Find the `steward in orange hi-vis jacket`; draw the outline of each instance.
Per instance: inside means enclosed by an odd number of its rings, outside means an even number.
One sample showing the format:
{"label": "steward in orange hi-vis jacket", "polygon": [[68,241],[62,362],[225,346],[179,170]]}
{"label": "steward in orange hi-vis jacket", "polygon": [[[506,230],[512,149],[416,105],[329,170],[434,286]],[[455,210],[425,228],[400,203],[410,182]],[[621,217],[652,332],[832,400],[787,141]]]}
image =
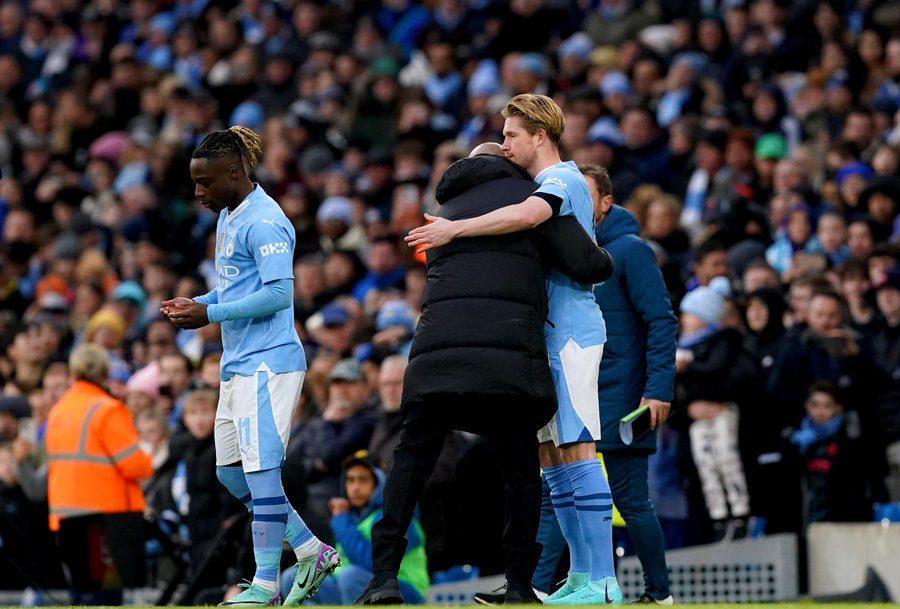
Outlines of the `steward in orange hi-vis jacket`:
{"label": "steward in orange hi-vis jacket", "polygon": [[59,531],[61,519],[79,516],[133,512],[142,513],[145,507],[145,499],[137,481],[152,474],[151,457],[138,448],[138,435],[130,412],[125,404],[109,395],[99,384],[105,380],[109,364],[108,357],[103,349],[95,345],[84,345],[74,351],[70,360],[71,369],[77,380],[52,408],[49,416],[46,434],[46,444],[49,462],[48,496],[51,530]]}

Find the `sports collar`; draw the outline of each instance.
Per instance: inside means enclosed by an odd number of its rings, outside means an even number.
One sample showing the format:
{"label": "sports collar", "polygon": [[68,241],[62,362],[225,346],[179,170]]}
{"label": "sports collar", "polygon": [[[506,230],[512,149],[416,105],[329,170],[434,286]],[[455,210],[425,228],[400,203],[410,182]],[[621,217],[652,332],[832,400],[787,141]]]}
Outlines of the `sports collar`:
{"label": "sports collar", "polygon": [[229,222],[240,213],[249,206],[257,191],[261,187],[259,187],[258,183],[253,183],[254,187],[253,189],[241,203],[233,211],[226,213],[226,222]]}

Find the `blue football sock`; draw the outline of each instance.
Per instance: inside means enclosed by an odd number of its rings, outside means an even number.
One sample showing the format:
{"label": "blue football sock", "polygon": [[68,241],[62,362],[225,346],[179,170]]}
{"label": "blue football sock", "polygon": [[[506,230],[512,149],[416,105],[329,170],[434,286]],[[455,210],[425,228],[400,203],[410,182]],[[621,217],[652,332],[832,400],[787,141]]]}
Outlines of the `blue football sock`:
{"label": "blue football sock", "polygon": [[288,512],[288,503],[282,486],[280,468],[276,468],[257,472],[246,473],[246,479],[252,495],[253,507],[252,538],[257,568],[253,583],[274,590],[280,563],[282,543],[285,535]]}
{"label": "blue football sock", "polygon": [[[217,466],[217,476],[221,483],[252,512],[253,508],[250,490],[241,466]],[[314,537],[312,533],[293,507],[288,503],[288,509],[285,538],[296,553],[302,545]]]}
{"label": "blue football sock", "polygon": [[288,503],[288,510],[285,534],[285,538],[294,551],[300,556],[300,548],[309,541],[314,538],[313,534],[295,510]]}
{"label": "blue football sock", "polygon": [[573,490],[565,464],[543,468],[544,476],[551,490],[550,495],[554,510],[564,537],[568,543],[570,555],[570,573],[588,573],[590,569],[590,559],[581,530],[573,498]]}
{"label": "blue football sock", "polygon": [[588,547],[591,577],[592,582],[608,577],[615,577],[612,541],[612,500],[609,485],[598,459],[592,458],[566,464],[574,495],[574,501],[582,533]]}
{"label": "blue football sock", "polygon": [[250,489],[247,483],[242,467],[238,466],[217,466],[216,469],[217,478],[230,493],[247,507],[248,511],[252,512],[252,505]]}

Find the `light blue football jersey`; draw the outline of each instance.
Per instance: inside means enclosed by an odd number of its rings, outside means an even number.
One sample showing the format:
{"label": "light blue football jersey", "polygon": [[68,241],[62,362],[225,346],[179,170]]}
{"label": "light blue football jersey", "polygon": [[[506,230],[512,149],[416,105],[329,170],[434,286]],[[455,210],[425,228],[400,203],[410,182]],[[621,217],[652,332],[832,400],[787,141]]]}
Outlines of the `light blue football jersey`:
{"label": "light blue football jersey", "polygon": [[[552,324],[544,324],[548,351],[558,353],[571,337],[583,348],[606,343],[605,323],[599,307],[593,295],[593,285],[576,282],[557,270],[551,269],[547,276],[549,320]],[[588,186],[584,177],[572,161],[557,163],[543,170],[534,179],[540,186],[535,193],[545,193],[562,198],[559,216],[573,215],[595,243],[593,227],[593,205]]]}
{"label": "light blue football jersey", "polygon": [[[258,184],[254,184],[254,189],[234,211],[223,210],[218,218],[215,261],[217,276],[217,302],[222,303],[233,302],[260,290],[265,283],[281,279],[293,279],[293,255],[296,237],[295,230],[279,206]],[[221,322],[222,339],[224,350],[221,363],[221,379],[228,380],[235,374],[246,376],[253,376],[264,362],[273,373],[302,371],[307,369],[305,354],[294,325],[294,310],[292,305],[273,314],[261,317]]]}

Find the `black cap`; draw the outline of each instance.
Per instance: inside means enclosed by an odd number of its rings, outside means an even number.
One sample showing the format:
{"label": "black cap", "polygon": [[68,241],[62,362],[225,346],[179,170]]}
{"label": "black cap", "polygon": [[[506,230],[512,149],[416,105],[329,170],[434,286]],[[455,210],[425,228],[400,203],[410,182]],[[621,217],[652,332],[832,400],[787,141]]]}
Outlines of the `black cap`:
{"label": "black cap", "polygon": [[374,471],[377,469],[384,471],[385,468],[383,464],[377,460],[377,458],[368,451],[363,449],[364,450],[359,450],[342,461],[342,467],[345,471],[354,465],[363,465]]}
{"label": "black cap", "polygon": [[392,151],[388,148],[379,146],[371,149],[365,154],[365,165],[370,166],[375,165],[388,166],[392,166],[394,161]]}
{"label": "black cap", "polygon": [[0,396],[0,413],[7,413],[12,414],[16,419],[26,418],[31,416],[31,408],[27,399],[22,396]]}
{"label": "black cap", "polygon": [[725,151],[728,135],[726,131],[718,129],[714,129],[712,130],[703,130],[698,137],[697,144],[704,143],[714,147],[721,152]]}

